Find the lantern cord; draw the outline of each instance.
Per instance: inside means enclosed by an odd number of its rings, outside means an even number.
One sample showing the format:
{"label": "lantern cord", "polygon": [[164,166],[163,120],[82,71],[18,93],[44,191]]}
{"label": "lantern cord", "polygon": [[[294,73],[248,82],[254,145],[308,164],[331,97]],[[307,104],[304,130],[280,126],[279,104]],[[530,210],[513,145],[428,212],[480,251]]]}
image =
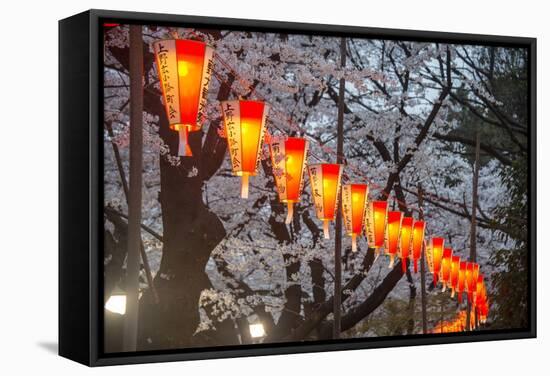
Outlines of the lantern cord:
{"label": "lantern cord", "polygon": [[327,219],[323,220],[323,228],[324,238],[326,239],[330,239],[329,226],[329,220],[325,220]]}
{"label": "lantern cord", "polygon": [[444,282],[443,285],[442,292],[445,292],[446,290],[447,286]]}
{"label": "lantern cord", "polygon": [[451,292],[451,298],[454,298],[455,294],[455,289],[453,288]]}
{"label": "lantern cord", "polygon": [[354,233],[351,235],[352,239],[352,252],[357,252],[357,234]]}
{"label": "lantern cord", "polygon": [[291,202],[287,202],[287,210],[288,208],[287,216],[285,222],[286,224],[290,224],[292,221],[294,212],[293,209],[293,203]]}
{"label": "lantern cord", "polygon": [[241,198],[248,198],[249,186],[249,174],[245,172],[244,171],[242,176],[241,183]]}
{"label": "lantern cord", "polygon": [[179,136],[178,155],[179,156],[192,156],[192,152],[188,144],[188,131],[186,127],[184,127],[178,131]]}
{"label": "lantern cord", "polygon": [[390,269],[393,268],[395,260],[394,254],[390,254],[390,260],[389,267]]}

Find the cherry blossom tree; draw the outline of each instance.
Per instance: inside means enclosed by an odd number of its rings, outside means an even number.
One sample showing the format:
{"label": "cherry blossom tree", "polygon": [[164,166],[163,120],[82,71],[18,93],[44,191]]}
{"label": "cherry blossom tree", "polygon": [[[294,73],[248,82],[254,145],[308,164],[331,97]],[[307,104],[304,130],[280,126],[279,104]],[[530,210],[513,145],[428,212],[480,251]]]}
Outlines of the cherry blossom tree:
{"label": "cherry blossom tree", "polygon": [[[352,253],[350,239],[344,238],[343,291],[334,292],[334,242],[322,239],[320,223],[315,217],[307,177],[300,203],[296,205],[292,224],[285,225],[285,206],[278,202],[270,159],[264,149],[259,174],[252,178],[249,200],[239,198],[239,180],[231,175],[218,102],[239,97],[267,100],[272,106],[267,122],[270,135],[298,135],[310,139],[309,161],[336,161],[338,80],[346,78],[344,120],[345,180],[369,183],[371,198],[385,200],[408,215],[418,216],[418,185],[425,187],[424,214],[428,224],[427,236],[443,235],[459,255],[468,255],[472,180],[472,133],[463,132],[467,119],[476,119],[479,129],[502,129],[498,145],[485,138],[480,147],[484,160],[479,179],[478,246],[480,263],[486,268],[492,250],[512,248],[507,221],[498,215],[498,209],[507,204],[507,187],[500,173],[526,154],[527,120],[519,108],[510,112],[499,99],[490,80],[512,63],[522,65],[521,50],[410,41],[346,38],[347,64],[343,69],[339,64],[340,38],[317,36],[144,26],[144,150],[143,247],[154,278],[154,291],[143,272],[139,348],[144,350],[251,343],[249,324],[256,320],[262,323],[266,332],[265,342],[309,340],[331,338],[333,294],[341,294],[343,336],[370,336],[373,330],[350,330],[382,310],[383,303],[391,298],[408,300],[409,320],[401,335],[420,332],[414,321],[419,278],[408,269],[404,275],[399,262],[390,270],[382,257],[376,260],[374,251],[361,239],[358,253]],[[105,153],[105,296],[118,284],[124,284],[126,185],[128,134],[128,27],[123,25],[105,29],[104,93]],[[201,131],[188,135],[193,157],[177,157],[178,134],[168,129],[151,42],[173,37],[205,40],[216,48],[215,68],[208,99],[208,121]]]}

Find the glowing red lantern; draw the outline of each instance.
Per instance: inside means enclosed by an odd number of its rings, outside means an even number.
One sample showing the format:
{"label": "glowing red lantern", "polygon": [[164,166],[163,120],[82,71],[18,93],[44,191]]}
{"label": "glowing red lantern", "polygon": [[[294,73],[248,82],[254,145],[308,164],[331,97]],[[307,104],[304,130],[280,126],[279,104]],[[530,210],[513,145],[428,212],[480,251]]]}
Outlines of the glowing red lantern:
{"label": "glowing red lantern", "polygon": [[411,217],[405,217],[402,219],[401,226],[400,243],[398,251],[398,255],[401,260],[403,274],[406,272],[406,261],[410,256],[410,251],[412,242],[413,234],[413,225],[414,219]]}
{"label": "glowing red lantern", "polygon": [[454,297],[456,290],[457,292],[459,278],[460,266],[461,261],[459,256],[452,256],[451,265],[450,285],[452,289],[451,297]]}
{"label": "glowing red lantern", "polygon": [[421,256],[422,252],[422,248],[424,244],[425,222],[423,221],[415,221],[413,226],[412,243],[412,254],[411,254],[414,265],[414,271],[416,274],[418,270],[417,263]]}
{"label": "glowing red lantern", "polygon": [[444,238],[434,237],[431,242],[426,251],[426,257],[428,262],[428,266],[430,271],[433,275],[433,281],[435,287],[438,281],[438,277],[440,273],[441,269],[441,263],[443,255],[444,245]]}
{"label": "glowing red lantern", "polygon": [[191,40],[161,40],[153,43],[163,97],[170,128],[179,133],[178,156],[192,156],[187,140],[188,132],[200,130],[205,118],[206,103],[209,85],[213,67],[213,48],[202,42]]}
{"label": "glowing red lantern", "polygon": [[368,186],[365,184],[344,184],[342,187],[342,207],[343,219],[346,231],[352,238],[352,251],[356,253],[357,247],[357,236],[362,233],[365,220],[368,194]]}
{"label": "glowing red lantern", "polygon": [[476,289],[476,286],[477,280],[474,276],[474,263],[470,262],[467,263],[466,276],[466,284],[468,295],[468,299],[470,303],[473,303],[473,295]]}
{"label": "glowing red lantern", "polygon": [[399,245],[399,236],[400,236],[402,220],[403,216],[401,212],[397,211],[388,211],[387,230],[387,235],[386,250],[390,257],[390,261],[389,268],[393,267],[394,263],[395,256],[397,252]]}
{"label": "glowing red lantern", "polygon": [[445,291],[450,282],[451,270],[452,260],[452,256],[453,252],[451,248],[444,248],[443,255],[441,263],[441,281],[443,285],[443,291]]}
{"label": "glowing red lantern", "polygon": [[368,203],[367,210],[366,233],[370,248],[375,248],[377,257],[380,253],[380,249],[384,247],[385,241],[386,226],[388,205],[387,206],[387,201],[373,201]]}
{"label": "glowing red lantern", "polygon": [[308,170],[310,179],[312,194],[318,218],[323,221],[323,229],[325,239],[329,239],[329,222],[335,219],[340,191],[341,180],[343,169],[341,164],[313,164],[308,166]]}
{"label": "glowing red lantern", "polygon": [[242,178],[241,193],[241,198],[248,198],[248,186],[249,176],[256,175],[261,153],[265,130],[266,117],[269,109],[269,105],[261,101],[243,100],[234,100],[232,101],[222,101],[221,106],[226,133],[229,153],[231,160],[233,174]]}
{"label": "glowing red lantern", "polygon": [[475,263],[473,263],[473,276],[472,276],[474,281],[477,281],[478,279],[480,267],[479,264]]}
{"label": "glowing red lantern", "polygon": [[460,261],[458,279],[457,290],[459,303],[463,302],[462,301],[462,295],[466,288],[466,280],[467,262],[463,261]]}
{"label": "glowing red lantern", "polygon": [[305,169],[308,143],[304,138],[275,136],[277,137],[272,137],[269,145],[271,154],[272,166],[280,201],[287,204],[288,210],[286,221],[287,224],[291,223],[293,215],[293,204],[299,202],[301,193],[303,186],[303,174]]}
{"label": "glowing red lantern", "polygon": [[479,305],[481,301],[482,301],[484,297],[483,296],[484,282],[483,275],[481,274],[479,274],[477,279],[476,282],[476,305]]}

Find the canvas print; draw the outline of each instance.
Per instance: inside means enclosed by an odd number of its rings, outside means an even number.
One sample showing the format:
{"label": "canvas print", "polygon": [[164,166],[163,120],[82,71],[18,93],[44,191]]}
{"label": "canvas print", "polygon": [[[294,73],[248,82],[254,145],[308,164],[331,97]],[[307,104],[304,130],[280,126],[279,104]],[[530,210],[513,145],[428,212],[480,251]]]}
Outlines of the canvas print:
{"label": "canvas print", "polygon": [[189,26],[139,25],[114,22],[102,24],[103,192],[101,345],[105,354],[293,343],[318,343],[423,336],[430,337],[521,330],[529,327],[528,179],[529,175],[529,57],[527,48],[512,45],[444,43],[440,41],[334,36],[240,29],[208,29]]}

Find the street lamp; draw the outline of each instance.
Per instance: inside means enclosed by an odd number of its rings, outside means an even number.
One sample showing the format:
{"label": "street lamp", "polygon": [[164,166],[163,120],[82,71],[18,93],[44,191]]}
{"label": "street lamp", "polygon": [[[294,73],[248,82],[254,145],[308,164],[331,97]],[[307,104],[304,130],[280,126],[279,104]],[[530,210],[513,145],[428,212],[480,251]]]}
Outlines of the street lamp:
{"label": "street lamp", "polygon": [[124,315],[126,312],[126,293],[119,288],[115,288],[115,289],[105,304],[104,308],[109,311],[117,314]]}
{"label": "street lamp", "polygon": [[266,335],[264,327],[262,323],[255,323],[249,325],[250,334],[253,339],[262,338]]}

